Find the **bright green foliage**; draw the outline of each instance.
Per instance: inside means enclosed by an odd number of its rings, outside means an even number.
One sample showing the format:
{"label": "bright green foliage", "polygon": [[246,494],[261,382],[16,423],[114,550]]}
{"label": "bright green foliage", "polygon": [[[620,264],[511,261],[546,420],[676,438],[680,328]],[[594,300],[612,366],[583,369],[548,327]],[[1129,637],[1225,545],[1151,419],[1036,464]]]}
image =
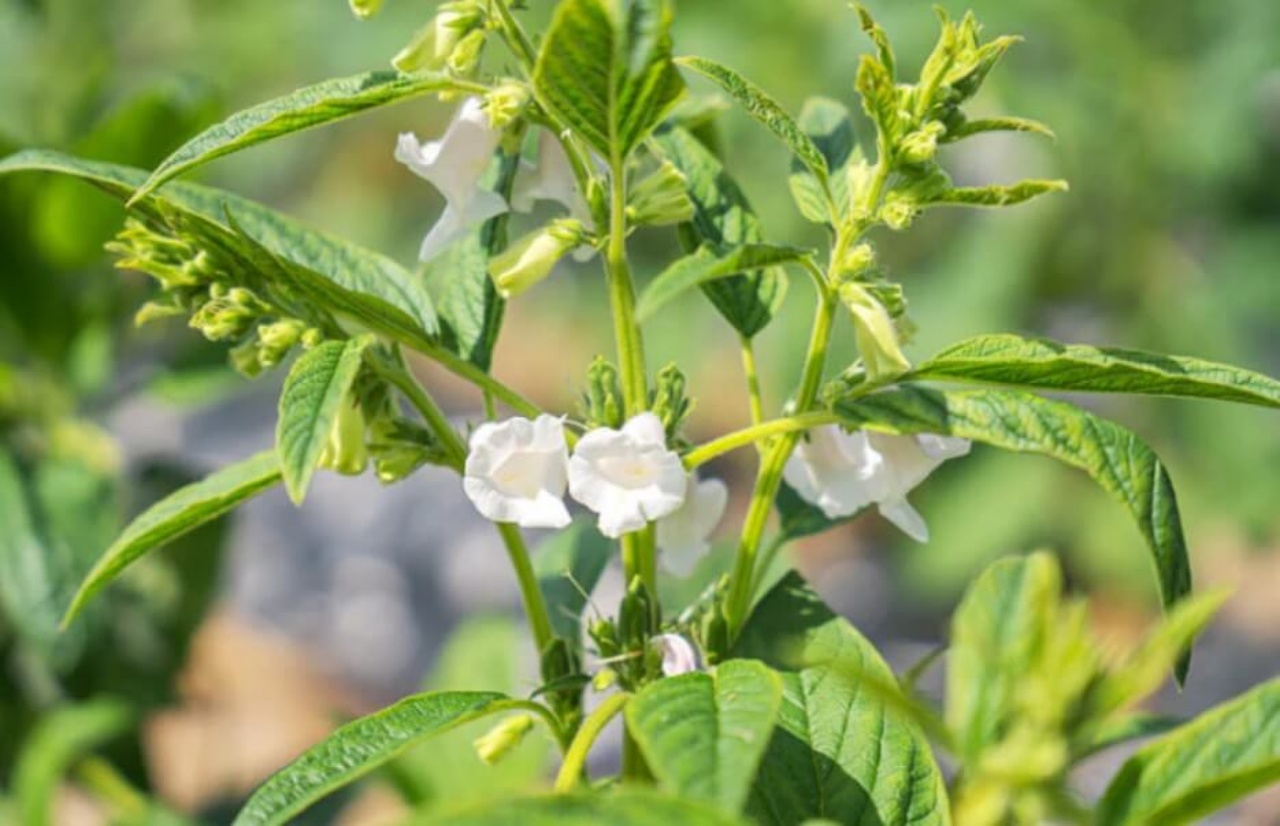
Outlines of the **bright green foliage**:
{"label": "bright green foliage", "polygon": [[215,159],[286,135],[349,118],[368,110],[429,94],[469,89],[473,87],[444,74],[428,73],[408,75],[393,71],[377,71],[323,82],[238,112],[226,120],[207,129],[178,148],[156,168],[130,199],[138,202],[169,180]]}
{"label": "bright green foliage", "polygon": [[[815,97],[806,101],[797,125],[808,135],[824,158],[831,173],[830,182],[835,203],[841,210],[850,203],[849,178],[847,166],[858,149],[851,114],[844,104],[827,98]],[[821,182],[798,157],[793,160],[789,182],[793,197],[804,218],[819,224],[830,224],[833,217]]]}
{"label": "bright green foliage", "polygon": [[947,348],[912,371],[914,378],[973,382],[1072,392],[1101,392],[1205,398],[1280,408],[1280,382],[1261,374],[1228,365],[1198,359],[1111,348],[1061,344],[1044,339],[1028,339],[1013,335],[990,335],[967,340]]}
{"label": "bright green foliage", "polygon": [[279,482],[282,474],[276,451],[268,451],[220,470],[200,481],[179,490],[153,505],[135,519],[105,552],[81,585],[66,613],[63,624],[70,623],[97,593],[143,555],[224,514]]}
{"label": "bright green foliage", "polygon": [[235,826],[263,826],[286,823],[323,797],[367,774],[409,748],[435,735],[480,718],[524,708],[528,705],[495,692],[472,691],[426,693],[407,698],[381,711],[346,724],[266,781],[246,803],[235,820]]}
{"label": "bright green foliage", "polygon": [[733,249],[725,254],[718,255],[710,246],[700,247],[696,252],[677,261],[653,280],[640,296],[636,309],[637,319],[642,322],[651,317],[662,307],[690,289],[755,270],[803,261],[811,255],[810,251],[792,247],[778,247],[760,244],[753,244]]}
{"label": "bright green foliage", "polygon": [[54,801],[59,785],[72,765],[88,752],[126,732],[134,722],[130,708],[121,701],[104,699],[61,708],[53,711],[39,723],[24,744],[19,761],[14,770],[13,790],[23,824],[54,824]]}
{"label": "bright green foliage", "polygon": [[779,722],[748,802],[748,813],[760,823],[795,824],[810,818],[826,818],[836,822],[866,826],[878,824],[947,824],[951,822],[942,777],[924,735],[915,722],[864,683],[871,681],[892,686],[895,678],[873,646],[847,622],[835,615],[797,574],[785,578],[759,601],[733,652],[734,656],[759,659],[780,672],[783,682],[783,702]]}
{"label": "bright green foliage", "polygon": [[534,551],[534,564],[544,596],[547,602],[553,628],[558,636],[577,644],[581,637],[581,619],[589,595],[598,583],[614,551],[614,544],[598,533],[589,520],[577,520],[573,525],[545,541]]}
{"label": "bright green foliage", "polygon": [[541,49],[534,76],[534,89],[539,101],[564,121],[598,152],[618,165],[652,131],[685,91],[685,83],[671,61],[670,27],[672,10],[668,0],[566,0],[560,3]]}
{"label": "bright green foliage", "polygon": [[276,437],[280,466],[290,498],[298,505],[304,500],[312,478],[337,422],[342,405],[352,405],[351,391],[362,367],[364,350],[371,344],[371,337],[363,336],[345,341],[326,342],[305,353],[291,369],[280,398]]}
{"label": "bright green foliage", "polygon": [[732,660],[719,664],[711,674],[692,673],[653,683],[635,696],[626,708],[627,721],[662,789],[680,797],[710,803],[731,814],[738,814],[745,802],[774,727],[782,699],[781,681],[769,668],[752,660]]}
{"label": "bright green foliage", "polygon": [[[695,210],[694,218],[683,230],[689,252],[705,244],[722,256],[741,245],[762,243],[764,238],[759,221],[741,189],[710,150],[684,129],[672,128],[659,133],[654,140],[657,151],[686,177]],[[785,296],[787,284],[785,274],[778,270],[763,270],[702,284],[702,289],[722,316],[743,336],[751,338],[767,326],[780,307]]]}
{"label": "bright green foliage", "polygon": [[1280,779],[1280,680],[1271,680],[1143,747],[1128,761],[1114,779],[1100,803],[1097,822],[1101,826],[1136,826],[1140,824],[1191,824]]}
{"label": "bright green foliage", "polygon": [[949,130],[940,140],[944,142],[954,142],[978,134],[1001,131],[1031,133],[1052,139],[1056,136],[1046,125],[1031,119],[1008,116],[970,120]]}
{"label": "bright green foliage", "polygon": [[924,197],[919,201],[923,205],[952,205],[994,207],[1014,206],[1050,192],[1064,192],[1068,190],[1066,183],[1060,180],[1026,180],[1013,185],[991,185],[979,187],[948,188]]}
{"label": "bright green foliage", "polygon": [[1129,511],[1151,552],[1164,604],[1170,607],[1191,591],[1191,571],[1175,494],[1166,470],[1152,451],[1129,431],[1070,404],[1015,391],[983,390],[940,392],[914,387],[906,387],[834,405],[849,427],[871,427],[892,432],[951,434],[1009,450],[1044,454],[1088,472],[1098,484]]}
{"label": "bright green foliage", "polygon": [[695,802],[670,797],[645,790],[621,790],[605,792],[519,798],[495,801],[480,807],[415,818],[409,822],[415,826],[508,826],[518,823],[522,826],[640,826],[744,826],[744,821],[722,814],[715,809]]}
{"label": "bright green foliage", "polygon": [[814,142],[787,112],[765,91],[733,70],[714,61],[699,57],[681,57],[678,63],[697,72],[712,81],[733,98],[744,110],[772,132],[790,149],[795,156],[815,177],[824,189],[828,186],[830,172],[826,159]]}

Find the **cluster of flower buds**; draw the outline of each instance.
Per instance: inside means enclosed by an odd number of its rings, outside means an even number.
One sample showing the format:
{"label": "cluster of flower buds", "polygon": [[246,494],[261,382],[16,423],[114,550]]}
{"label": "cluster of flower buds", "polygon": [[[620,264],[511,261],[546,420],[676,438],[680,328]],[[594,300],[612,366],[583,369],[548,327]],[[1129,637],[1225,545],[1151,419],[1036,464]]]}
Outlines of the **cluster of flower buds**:
{"label": "cluster of flower buds", "polygon": [[488,21],[485,5],[477,0],[455,0],[441,5],[432,21],[417,32],[412,39],[393,59],[392,64],[403,73],[448,70],[458,75],[470,75],[478,65],[485,41]]}
{"label": "cluster of flower buds", "polygon": [[214,342],[239,342],[231,351],[232,365],[249,378],[283,362],[296,346],[310,348],[323,341],[322,331],[276,307],[233,279],[230,268],[222,265],[218,256],[195,242],[154,225],[130,217],[123,231],[106,248],[117,257],[116,267],[144,272],[156,280],[162,296],[143,305],[134,319],[140,325],[163,318],[188,316],[190,326]]}

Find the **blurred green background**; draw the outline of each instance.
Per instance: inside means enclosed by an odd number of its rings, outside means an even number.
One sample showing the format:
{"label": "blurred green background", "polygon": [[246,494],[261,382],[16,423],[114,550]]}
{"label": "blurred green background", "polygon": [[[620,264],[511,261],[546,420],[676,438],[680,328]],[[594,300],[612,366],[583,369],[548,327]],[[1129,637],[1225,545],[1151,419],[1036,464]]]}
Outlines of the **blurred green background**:
{"label": "blurred green background", "polygon": [[[988,83],[973,109],[1032,117],[1051,125],[1059,139],[995,135],[969,141],[948,156],[953,176],[966,183],[1064,176],[1072,192],[1006,212],[929,213],[908,235],[881,237],[883,261],[906,286],[919,335],[911,353],[916,359],[966,335],[1008,331],[1202,356],[1280,375],[1280,2],[1260,0],[977,0],[942,3],[954,16],[973,8],[989,32],[1025,36]],[[110,435],[96,428],[101,411],[130,394],[149,393],[196,406],[237,386],[214,349],[179,327],[133,331],[130,318],[149,288],[141,279],[112,273],[100,249],[121,225],[119,208],[76,184],[24,176],[0,181],[0,430],[8,457],[0,475],[0,506],[24,503],[36,517],[30,531],[56,547],[60,564],[81,570],[104,546],[123,518],[180,477],[172,468],[149,468],[122,482]],[[149,167],[200,128],[237,109],[323,78],[382,67],[435,6],[421,0],[390,0],[380,17],[358,24],[338,0],[0,0],[0,154],[28,146],[55,147],[90,157]],[[1153,589],[1138,534],[1086,478],[1042,460],[979,450],[969,461],[951,463],[917,496],[935,537],[928,546],[913,546],[870,518],[805,550],[811,561],[874,551],[915,616],[932,616],[951,605],[967,577],[996,555],[1041,546],[1061,550],[1072,575],[1122,604],[1150,604]],[[219,161],[199,176],[409,262],[441,201],[391,159],[397,131],[436,135],[450,115],[439,103],[410,103]],[[1136,429],[1165,457],[1178,488],[1197,566],[1212,578],[1215,558],[1248,568],[1280,544],[1280,428],[1271,412],[1204,403],[1092,398],[1086,403]],[[864,39],[843,0],[678,0],[677,51],[707,55],[737,67],[795,110],[817,93],[855,105],[851,80]],[[600,274],[589,265],[546,283],[516,307],[495,369],[538,400],[570,406],[589,356],[610,349]],[[648,334],[652,365],[678,360],[701,399],[694,431],[708,436],[746,420],[735,337],[706,306],[689,300],[657,320]],[[789,197],[785,151],[747,117],[732,112],[721,118],[726,159],[754,201],[771,241],[821,244],[821,233],[801,220]],[[209,568],[155,564],[166,588],[144,587],[135,604],[167,621],[163,675],[171,675],[208,595]],[[776,409],[794,381],[812,311],[808,286],[796,279],[782,317],[758,339],[767,399]],[[918,66],[937,35],[930,1],[867,0],[894,39],[904,67]],[[118,680],[155,680],[155,656],[140,654],[137,674],[74,651],[66,654],[96,691]],[[640,273],[655,273],[676,249],[669,234],[639,236]],[[745,455],[721,467],[744,490],[750,465]],[[854,357],[847,334],[837,347],[836,368]],[[553,3],[531,0],[530,20],[544,19]],[[24,701],[42,684],[25,671]],[[92,635],[119,631],[104,620]],[[2,762],[16,735],[0,742]]]}

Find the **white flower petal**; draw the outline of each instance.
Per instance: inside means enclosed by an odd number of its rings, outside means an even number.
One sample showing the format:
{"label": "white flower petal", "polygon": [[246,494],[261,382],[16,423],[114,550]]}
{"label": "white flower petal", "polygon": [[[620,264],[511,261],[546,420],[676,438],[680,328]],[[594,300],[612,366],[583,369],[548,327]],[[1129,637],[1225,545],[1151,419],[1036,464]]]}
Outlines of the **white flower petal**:
{"label": "white flower petal", "polygon": [[915,437],[919,445],[925,454],[931,458],[941,460],[945,460],[967,456],[971,449],[971,442],[963,438],[930,434],[920,434]]}
{"label": "white flower petal", "polygon": [[531,528],[560,528],[569,524],[570,516],[563,500],[567,479],[567,452],[561,419],[543,415],[533,422],[520,418],[482,425],[472,435],[464,473],[464,490],[480,513],[491,520]]}
{"label": "white flower petal", "polygon": [[665,429],[660,418],[652,412],[645,412],[634,417],[624,424],[622,432],[633,440],[636,444],[658,446],[666,449],[666,436]]}
{"label": "white flower petal", "polygon": [[541,131],[538,141],[538,161],[531,169],[526,163],[524,173],[517,179],[512,201],[513,208],[521,212],[530,212],[537,201],[551,201],[563,205],[572,216],[590,227],[592,223],[589,209],[578,188],[576,177],[568,156],[561,142],[549,132]]}
{"label": "white flower petal", "polygon": [[835,519],[852,515],[878,499],[883,485],[883,457],[873,449],[866,433],[862,431],[847,433],[838,426],[833,425],[811,430],[808,440],[800,443],[784,470],[784,477],[802,498],[821,509],[828,518]]}
{"label": "white flower petal", "polygon": [[929,532],[926,522],[919,512],[904,499],[898,499],[878,504],[878,509],[881,514],[910,537],[918,542],[924,543],[929,541]]}
{"label": "white flower petal", "polygon": [[699,671],[701,667],[699,654],[691,642],[682,636],[674,634],[662,634],[653,638],[651,642],[658,648],[662,655],[662,671],[664,676],[671,677]]}
{"label": "white flower petal", "polygon": [[667,448],[661,422],[651,414],[642,414],[629,421],[622,430],[599,428],[584,435],[579,441],[568,467],[568,485],[571,496],[599,515],[599,529],[607,536],[614,538],[643,528],[647,522],[659,519],[676,511],[684,503],[687,487],[686,473],[679,457]]}
{"label": "white flower petal", "polygon": [[710,549],[709,538],[722,518],[728,501],[728,488],[721,480],[711,479],[699,482],[694,474],[689,476],[685,504],[678,510],[658,522],[656,530],[657,545],[662,552],[661,561],[665,568],[678,577],[688,577],[699,561]]}

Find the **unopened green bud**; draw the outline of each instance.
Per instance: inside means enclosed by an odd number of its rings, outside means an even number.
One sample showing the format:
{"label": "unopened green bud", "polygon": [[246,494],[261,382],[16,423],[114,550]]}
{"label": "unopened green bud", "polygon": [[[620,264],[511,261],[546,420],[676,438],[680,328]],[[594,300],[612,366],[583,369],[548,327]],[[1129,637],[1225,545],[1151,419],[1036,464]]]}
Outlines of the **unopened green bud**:
{"label": "unopened green bud", "polygon": [[839,295],[842,302],[850,312],[854,321],[857,344],[869,377],[873,380],[886,376],[896,375],[908,371],[911,365],[902,352],[897,331],[887,310],[864,285],[848,281],[839,288]]}
{"label": "unopened green bud", "polygon": [[622,426],[625,415],[625,409],[617,369],[612,363],[599,355],[589,367],[587,391],[583,399],[582,408],[583,417],[590,428],[600,427],[617,428]]}
{"label": "unopened green bud", "polygon": [[430,431],[413,421],[387,414],[375,417],[370,424],[369,452],[374,464],[375,472],[380,482],[390,484],[403,480],[427,463],[442,463],[446,460],[444,451]]}
{"label": "unopened green bud", "polygon": [[691,405],[686,396],[686,378],[675,364],[669,364],[658,373],[651,403],[651,409],[662,421],[669,439],[673,439],[691,409]]}
{"label": "unopened green bud", "polygon": [[876,257],[874,248],[870,245],[865,243],[856,245],[849,249],[839,263],[838,272],[839,277],[842,281],[849,280],[855,280],[875,267]]}
{"label": "unopened green bud", "polygon": [[530,714],[516,714],[499,723],[486,734],[474,741],[473,745],[479,758],[487,765],[495,765],[514,750],[534,727],[534,720]]}
{"label": "unopened green bud", "polygon": [[323,331],[315,327],[311,327],[306,330],[300,338],[300,342],[304,349],[310,350],[324,342],[325,338]]}
{"label": "unopened green bud", "polygon": [[349,398],[341,404],[338,415],[331,428],[327,443],[319,460],[318,466],[333,470],[343,475],[352,476],[360,475],[368,465],[369,455],[365,440],[366,430],[366,423],[359,401]]}
{"label": "unopened green bud", "polygon": [[259,359],[264,367],[272,367],[282,362],[289,352],[299,341],[306,329],[305,323],[296,319],[286,319],[261,326],[258,331],[258,338],[260,345]]}
{"label": "unopened green bud", "polygon": [[904,137],[899,147],[899,157],[903,163],[911,165],[919,165],[931,162],[935,158],[940,137],[944,134],[945,128],[942,124],[936,121],[931,121],[918,130],[911,133]]}
{"label": "unopened green bud", "polygon": [[504,83],[485,95],[484,108],[492,128],[496,130],[503,130],[518,118],[530,100],[530,93],[527,85],[516,83]]}
{"label": "unopened green bud", "polygon": [[682,223],[691,219],[694,214],[694,205],[688,193],[688,180],[670,161],[664,161],[658,169],[634,187],[627,210],[633,224],[661,226]]}
{"label": "unopened green bud", "polygon": [[261,348],[256,337],[254,337],[231,349],[229,355],[232,366],[238,372],[247,378],[255,378],[261,374],[265,368],[261,358]]}
{"label": "unopened green bud", "polygon": [[449,55],[446,62],[449,69],[460,75],[468,75],[475,69],[479,62],[483,48],[487,38],[486,33],[483,29],[475,29],[466,34],[457,44]]}
{"label": "unopened green bud", "polygon": [[661,620],[658,607],[652,595],[638,576],[632,582],[628,592],[622,601],[619,609],[618,628],[621,643],[624,650],[644,650],[648,645],[648,640],[658,632]]}
{"label": "unopened green bud", "polygon": [[139,327],[154,321],[187,314],[187,309],[175,300],[171,298],[167,298],[161,301],[148,301],[138,310],[134,317],[134,324]]}
{"label": "unopened green bud", "polygon": [[546,279],[565,255],[588,241],[588,235],[582,222],[570,217],[557,220],[517,241],[511,248],[491,260],[489,266],[489,272],[500,295],[508,300]]}
{"label": "unopened green bud", "polygon": [[897,231],[908,229],[914,221],[919,211],[916,205],[912,201],[891,194],[886,200],[879,214],[880,219],[890,228]]}
{"label": "unopened green bud", "polygon": [[591,686],[594,691],[598,693],[606,691],[618,682],[618,675],[613,669],[605,668],[595,674],[591,682]]}
{"label": "unopened green bud", "polygon": [[189,323],[192,328],[198,330],[211,341],[222,341],[241,338],[257,319],[257,314],[246,309],[223,295],[209,299],[192,316]]}
{"label": "unopened green bud", "polygon": [[464,2],[447,3],[442,6],[433,21],[418,31],[413,38],[392,60],[393,67],[405,73],[442,69],[447,65],[462,39],[483,23],[483,16],[474,1],[464,0]]}
{"label": "unopened green bud", "polygon": [[349,0],[350,9],[357,18],[362,20],[368,19],[377,13],[381,8],[383,4],[383,0]]}

